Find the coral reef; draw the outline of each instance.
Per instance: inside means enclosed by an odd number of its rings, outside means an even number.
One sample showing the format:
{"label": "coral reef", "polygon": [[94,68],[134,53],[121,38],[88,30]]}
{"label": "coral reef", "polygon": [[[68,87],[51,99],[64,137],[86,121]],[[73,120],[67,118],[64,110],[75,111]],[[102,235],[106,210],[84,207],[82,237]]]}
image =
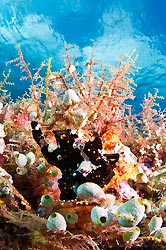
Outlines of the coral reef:
{"label": "coral reef", "polygon": [[[142,111],[138,114],[132,114],[132,106],[126,104],[126,100],[134,98],[134,90],[136,86],[131,76],[137,68],[135,65],[136,57],[132,51],[131,55],[121,55],[118,67],[104,67],[101,62],[94,62],[94,50],[81,73],[78,70],[76,58],[69,55],[73,47],[69,47],[65,44],[64,68],[58,72],[52,70],[51,59],[42,63],[35,72],[31,72],[28,65],[25,61],[21,49],[17,47],[19,57],[6,63],[10,73],[3,73],[4,80],[0,82],[0,228],[0,249],[5,250],[14,250],[18,249],[37,250],[51,249],[55,250],[66,249],[101,249],[165,249],[166,245],[166,150],[166,115],[165,110],[161,110],[156,99],[161,98],[156,90],[154,94],[149,93],[143,100]],[[8,81],[13,64],[20,69],[23,74],[20,79],[30,81],[29,91],[23,96],[14,101],[6,89],[6,84],[13,84]]]}

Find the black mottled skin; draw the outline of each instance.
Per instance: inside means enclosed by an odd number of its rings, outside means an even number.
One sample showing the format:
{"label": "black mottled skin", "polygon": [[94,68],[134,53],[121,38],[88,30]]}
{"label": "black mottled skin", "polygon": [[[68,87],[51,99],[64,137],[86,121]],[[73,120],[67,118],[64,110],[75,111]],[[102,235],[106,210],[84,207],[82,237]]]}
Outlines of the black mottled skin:
{"label": "black mottled skin", "polygon": [[[101,156],[100,150],[102,149],[102,143],[100,137],[96,137],[93,141],[86,142],[82,151],[88,158],[92,163],[92,164],[97,166],[101,165],[101,167],[91,171],[86,177],[81,173],[77,170],[79,165],[84,159],[79,149],[72,146],[78,136],[76,134],[72,134],[70,130],[57,130],[53,131],[57,142],[58,147],[52,152],[48,152],[48,145],[45,141],[44,136],[40,128],[37,130],[35,129],[38,124],[36,121],[32,121],[31,124],[33,137],[40,147],[43,155],[48,162],[49,163],[56,166],[60,169],[62,173],[62,177],[59,181],[59,187],[61,191],[60,200],[72,200],[76,199],[76,194],[72,188],[85,182],[94,182],[102,187],[110,181],[114,174],[113,169],[115,165],[119,158],[119,154],[113,154]],[[58,157],[61,156],[61,159]]]}

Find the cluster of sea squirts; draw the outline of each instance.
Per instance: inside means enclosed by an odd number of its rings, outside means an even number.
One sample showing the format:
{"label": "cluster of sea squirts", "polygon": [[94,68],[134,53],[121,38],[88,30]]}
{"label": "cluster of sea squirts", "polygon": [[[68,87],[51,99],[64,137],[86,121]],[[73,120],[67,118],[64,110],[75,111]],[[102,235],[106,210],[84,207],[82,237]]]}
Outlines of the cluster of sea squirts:
{"label": "cluster of sea squirts", "polygon": [[[114,174],[113,169],[120,158],[118,153],[110,154],[102,154],[102,143],[100,137],[95,137],[93,141],[89,141],[85,143],[84,147],[73,147],[74,142],[79,138],[76,134],[72,134],[71,130],[55,131],[53,132],[58,143],[56,148],[50,152],[48,150],[48,145],[45,140],[44,136],[37,122],[31,122],[33,137],[40,147],[43,154],[47,161],[59,167],[62,173],[62,177],[59,181],[61,189],[61,200],[85,201],[89,204],[92,204],[90,211],[90,219],[93,224],[100,228],[107,228],[116,223],[121,230],[123,240],[129,242],[135,241],[141,233],[140,224],[148,221],[148,226],[147,230],[149,235],[153,235],[158,238],[166,238],[166,227],[162,226],[164,222],[163,213],[166,202],[162,200],[156,208],[150,200],[141,198],[136,192],[125,202],[118,200],[115,195],[107,193],[103,191],[103,186],[107,184]],[[76,224],[80,218],[73,208],[73,211],[67,212],[53,211],[48,217],[47,228],[50,230],[66,230],[68,224]],[[51,195],[45,194],[41,197],[41,201],[40,205],[44,207],[52,207],[53,205]],[[147,215],[152,212],[151,219],[147,220]],[[69,163],[74,168],[67,170]]]}

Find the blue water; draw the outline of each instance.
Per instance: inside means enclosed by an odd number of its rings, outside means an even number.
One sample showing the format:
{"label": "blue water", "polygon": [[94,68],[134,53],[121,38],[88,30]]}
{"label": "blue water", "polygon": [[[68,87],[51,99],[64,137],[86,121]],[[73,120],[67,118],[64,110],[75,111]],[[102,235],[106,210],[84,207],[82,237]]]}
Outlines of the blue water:
{"label": "blue water", "polygon": [[[117,59],[122,53],[130,53],[134,48],[139,55],[137,62],[140,69],[133,78],[138,86],[136,92],[136,98],[133,104],[135,109],[139,110],[141,101],[144,95],[149,91],[153,91],[154,88],[158,88],[160,95],[166,96],[166,16],[166,0],[69,0],[0,0],[0,69],[7,71],[5,64],[6,61],[17,57],[16,45],[20,45],[26,61],[30,63],[30,69],[38,68],[42,61],[52,57],[53,69],[58,70],[63,66],[64,42],[77,46],[75,53],[80,57],[80,65],[85,64],[90,54],[93,43],[95,43],[95,60],[103,59],[103,63],[116,65]],[[20,82],[20,73],[13,65],[11,79],[15,84],[10,89],[13,98],[23,94],[30,84],[29,82]],[[160,104],[164,107],[165,100]]]}

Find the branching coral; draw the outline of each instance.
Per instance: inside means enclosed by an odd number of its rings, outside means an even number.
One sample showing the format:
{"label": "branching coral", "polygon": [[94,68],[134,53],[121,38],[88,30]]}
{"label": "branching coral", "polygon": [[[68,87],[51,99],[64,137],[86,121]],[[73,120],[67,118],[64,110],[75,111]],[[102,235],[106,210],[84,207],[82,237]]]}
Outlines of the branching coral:
{"label": "branching coral", "polygon": [[[165,158],[165,154],[164,150],[166,143],[165,138],[166,140],[166,132],[165,134],[166,122],[165,110],[166,109],[162,110],[157,102],[157,99],[162,99],[164,98],[158,95],[158,90],[156,89],[153,96],[150,92],[146,98],[146,95],[142,107],[142,112],[138,116],[131,119],[126,119],[124,127],[125,135],[122,140],[125,144],[129,146],[133,153],[139,158],[139,162],[142,162],[154,168],[154,170],[160,166],[165,164],[166,159]],[[131,137],[130,135],[134,135]]]}
{"label": "branching coral", "polygon": [[6,88],[7,85],[12,85],[15,83],[8,81],[8,79],[10,76],[11,71],[10,68],[8,72],[6,75],[4,71],[2,74],[3,79],[4,80],[0,81],[0,89],[1,101],[5,102],[8,101],[9,101],[10,95],[8,92],[8,90]]}
{"label": "branching coral", "polygon": [[[8,64],[15,63],[22,71],[27,73],[27,76],[23,79],[29,79],[31,82],[30,90],[32,95],[33,100],[29,101],[29,106],[36,101],[40,107],[38,111],[38,115],[42,116],[42,108],[41,93],[45,91],[45,111],[43,114],[43,121],[49,121],[50,126],[63,129],[62,125],[63,121],[65,127],[78,129],[83,129],[84,134],[95,133],[102,134],[108,125],[112,126],[117,123],[118,120],[123,120],[124,116],[125,110],[129,108],[124,102],[125,100],[134,98],[133,93],[135,84],[129,74],[135,69],[135,63],[136,57],[134,57],[134,53],[121,57],[120,60],[119,66],[116,70],[114,67],[103,70],[103,66],[101,64],[101,71],[97,72],[95,68],[97,63],[93,61],[93,52],[90,58],[89,62],[87,62],[86,67],[81,77],[73,63],[71,61],[69,54],[71,48],[66,46],[65,64],[67,66],[59,72],[51,72],[51,60],[49,59],[47,64],[42,63],[36,73],[32,75],[24,59],[20,48],[18,47],[18,51],[19,57],[6,63]],[[71,103],[67,103],[64,98],[65,92],[71,89],[77,96],[77,100]],[[46,77],[40,75],[40,70],[46,66],[47,68],[46,73]],[[54,117],[54,121],[49,119],[50,115]],[[52,112],[54,110],[54,115]]]}

